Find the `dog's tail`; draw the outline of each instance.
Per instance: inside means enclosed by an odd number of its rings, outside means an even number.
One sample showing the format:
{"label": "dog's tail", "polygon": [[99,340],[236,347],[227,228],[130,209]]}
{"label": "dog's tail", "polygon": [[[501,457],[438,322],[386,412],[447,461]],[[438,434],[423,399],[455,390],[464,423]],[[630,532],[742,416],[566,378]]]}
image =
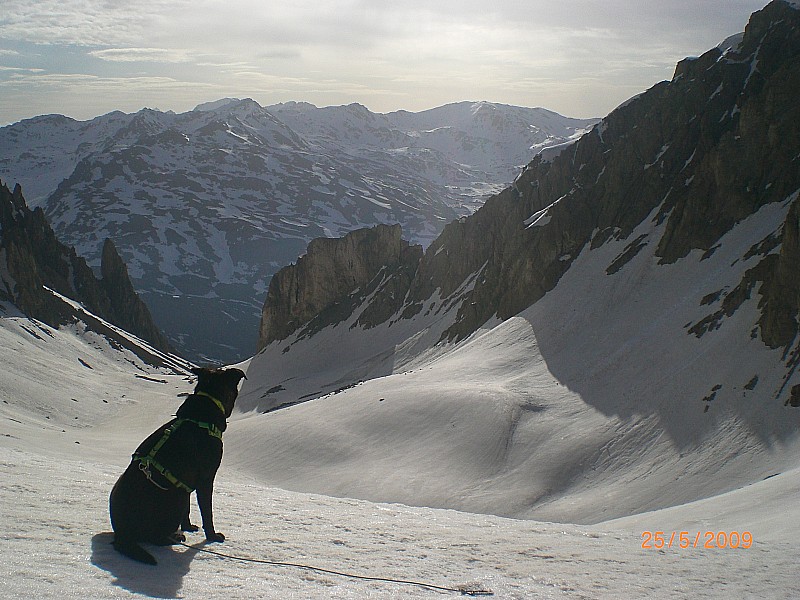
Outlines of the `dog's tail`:
{"label": "dog's tail", "polygon": [[153,556],[139,545],[138,543],[132,540],[123,538],[121,539],[116,535],[112,546],[122,554],[134,560],[145,564],[154,565],[158,564]]}

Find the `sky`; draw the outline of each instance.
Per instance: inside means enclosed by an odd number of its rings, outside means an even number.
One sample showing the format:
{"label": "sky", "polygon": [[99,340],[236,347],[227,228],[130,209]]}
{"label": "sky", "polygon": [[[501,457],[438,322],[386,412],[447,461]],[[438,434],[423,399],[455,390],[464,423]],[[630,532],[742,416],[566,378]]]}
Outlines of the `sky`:
{"label": "sky", "polygon": [[767,0],[436,0],[295,0],[291,2],[266,0],[4,0],[0,18],[0,126],[41,114],[57,113],[84,120],[115,110],[134,112],[145,107],[183,112],[203,102],[229,97],[249,97],[264,105],[295,100],[326,106],[358,102],[377,112],[417,111],[461,100],[483,100],[530,107],[541,106],[572,117],[601,117],[632,96],[671,76],[678,60],[700,54],[744,28],[751,13],[765,6]]}

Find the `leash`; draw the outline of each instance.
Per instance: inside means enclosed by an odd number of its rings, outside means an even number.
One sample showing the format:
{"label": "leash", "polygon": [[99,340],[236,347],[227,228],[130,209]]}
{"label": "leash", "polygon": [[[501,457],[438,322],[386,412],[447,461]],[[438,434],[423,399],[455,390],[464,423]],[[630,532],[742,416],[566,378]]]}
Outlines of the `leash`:
{"label": "leash", "polygon": [[424,582],[362,575],[344,572],[296,563],[276,561],[231,555],[188,544],[184,542],[177,542],[182,546],[196,551],[206,553],[224,559],[253,563],[295,568],[361,580],[410,585],[440,591],[457,593],[468,596],[494,596],[493,591],[478,584],[464,584],[453,587],[441,586]]}

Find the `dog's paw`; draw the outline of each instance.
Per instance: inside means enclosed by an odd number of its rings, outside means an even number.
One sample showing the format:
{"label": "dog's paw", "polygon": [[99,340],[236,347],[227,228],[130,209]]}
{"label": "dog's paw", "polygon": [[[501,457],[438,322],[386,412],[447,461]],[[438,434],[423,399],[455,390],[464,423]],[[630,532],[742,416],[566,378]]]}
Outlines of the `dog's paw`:
{"label": "dog's paw", "polygon": [[181,529],[186,532],[196,532],[200,529],[199,528],[198,526],[191,523],[185,523],[187,524],[182,524]]}
{"label": "dog's paw", "polygon": [[222,542],[225,540],[225,536],[221,533],[217,532],[206,532],[206,540],[209,542]]}

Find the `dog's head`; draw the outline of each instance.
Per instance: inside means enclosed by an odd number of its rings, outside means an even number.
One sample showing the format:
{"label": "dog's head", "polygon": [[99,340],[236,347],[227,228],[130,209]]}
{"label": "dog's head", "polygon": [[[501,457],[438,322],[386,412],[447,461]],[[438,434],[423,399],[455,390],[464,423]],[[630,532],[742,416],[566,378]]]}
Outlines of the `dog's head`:
{"label": "dog's head", "polygon": [[219,368],[198,367],[190,369],[198,378],[194,393],[202,392],[212,396],[220,401],[225,409],[225,418],[230,417],[238,394],[238,386],[241,380],[246,378],[245,372],[237,368]]}

